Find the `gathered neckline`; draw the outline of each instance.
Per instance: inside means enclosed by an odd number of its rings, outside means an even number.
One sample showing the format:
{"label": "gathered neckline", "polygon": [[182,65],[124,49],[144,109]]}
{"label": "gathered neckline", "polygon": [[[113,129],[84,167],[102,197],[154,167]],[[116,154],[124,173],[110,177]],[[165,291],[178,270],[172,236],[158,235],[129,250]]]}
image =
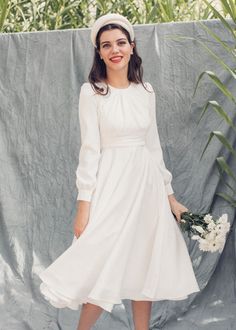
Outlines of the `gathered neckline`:
{"label": "gathered neckline", "polygon": [[132,86],[132,82],[130,82],[129,86],[125,88],[121,88],[115,87],[113,86],[108,83],[106,84],[112,89],[122,91],[123,90],[127,90]]}

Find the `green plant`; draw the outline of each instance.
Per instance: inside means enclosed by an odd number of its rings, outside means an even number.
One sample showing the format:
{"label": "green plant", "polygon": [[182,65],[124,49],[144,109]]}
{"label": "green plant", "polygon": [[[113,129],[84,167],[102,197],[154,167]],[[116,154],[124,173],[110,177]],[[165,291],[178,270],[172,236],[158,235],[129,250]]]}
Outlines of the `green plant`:
{"label": "green plant", "polygon": [[[226,51],[235,64],[231,67],[215,53],[203,42],[200,40],[195,38],[177,35],[170,35],[165,38],[180,40],[184,40],[188,39],[193,40],[198,43],[216,60],[221,67],[230,74],[236,86],[236,10],[236,0],[219,0],[221,7],[221,13],[210,3],[206,0],[203,0],[213,15],[221,21],[225,31],[231,35],[233,40],[233,47],[231,47],[226,43],[202,22],[198,22],[209,35],[217,41]],[[222,181],[229,189],[231,193],[216,193],[234,207],[236,207],[236,190],[235,186],[236,182],[236,176],[234,172],[227,163],[223,156],[216,157],[216,164]],[[236,100],[233,94],[214,72],[207,70],[199,75],[194,91],[193,96],[194,97],[200,82],[205,76],[209,77],[211,80],[225,97],[230,101],[234,110],[236,109]],[[203,108],[198,124],[208,109],[212,109],[229,125],[231,130],[236,134],[236,127],[233,120],[216,100],[209,100]],[[213,137],[216,137],[236,160],[236,146],[231,144],[222,132],[218,131],[212,131],[205,146],[200,158],[201,160]],[[224,174],[232,179],[233,185],[228,183],[224,178]],[[230,18],[226,21],[225,17]],[[233,22],[231,25],[229,21]]]}
{"label": "green plant", "polygon": [[214,12],[207,7],[203,0],[113,0],[109,1],[99,0],[0,0],[0,27],[2,32],[20,32],[78,28],[89,27],[99,17],[104,14],[111,12],[116,12],[124,15],[134,24],[142,24],[166,22],[177,21],[184,21],[215,18]]}
{"label": "green plant", "polygon": [[1,33],[4,23],[4,22],[7,16],[8,6],[8,0],[0,0],[0,31]]}
{"label": "green plant", "polygon": [[[214,53],[205,45],[206,50],[210,53],[223,69],[229,73],[233,80],[236,89],[236,47],[235,49],[236,41],[236,3],[232,0],[220,0],[224,12],[231,17],[233,24],[232,26],[207,0],[203,0],[207,5],[221,21],[224,27],[231,35],[233,39],[233,47],[229,46],[204,24],[199,22],[204,29],[225,49],[229,56],[233,58],[235,66],[232,68],[227,65],[218,55]],[[226,184],[230,191],[230,193],[216,193],[228,202],[234,207],[236,207],[236,176],[228,164],[223,156],[218,156],[216,160],[217,167],[222,181]],[[199,83],[205,75],[208,76],[215,85],[231,103],[233,108],[236,109],[236,99],[227,87],[214,72],[208,70],[201,73],[198,79],[194,92],[194,96],[198,87]],[[229,125],[231,130],[236,134],[236,127],[233,121],[227,113],[218,102],[214,100],[209,100],[203,109],[199,120],[200,121],[208,109],[212,109]],[[236,146],[231,144],[230,142],[222,132],[218,131],[212,131],[209,136],[207,143],[202,153],[201,158],[207,149],[213,137],[216,137],[224,146],[236,160]],[[224,174],[231,178],[234,185],[230,184],[224,180]]]}

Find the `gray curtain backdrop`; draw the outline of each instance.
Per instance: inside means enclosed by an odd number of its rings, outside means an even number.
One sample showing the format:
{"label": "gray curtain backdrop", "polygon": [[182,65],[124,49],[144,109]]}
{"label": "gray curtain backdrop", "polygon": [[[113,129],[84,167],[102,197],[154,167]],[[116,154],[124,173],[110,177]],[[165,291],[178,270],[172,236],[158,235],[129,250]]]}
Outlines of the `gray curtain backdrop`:
{"label": "gray curtain backdrop", "polygon": [[[72,243],[77,191],[75,184],[75,172],[78,162],[80,143],[80,133],[78,113],[78,98],[81,84],[86,80],[92,62],[93,50],[90,40],[90,29],[76,29],[59,31],[0,34],[0,271],[0,330],[71,330],[76,328],[80,312],[63,309],[56,309],[48,304],[40,294],[38,273],[59,256]],[[234,60],[205,31],[197,22],[139,25],[134,26],[138,50],[143,60],[144,80],[152,83],[157,94],[157,113],[158,127],[166,165],[173,174],[173,186],[176,198],[193,212],[210,212],[216,216],[227,213],[232,226],[223,253],[204,253],[199,250],[198,243],[185,237],[201,292],[179,302],[169,301],[153,302],[151,329],[180,330],[198,329],[213,330],[236,329],[235,260],[235,210],[216,194],[226,189],[219,177],[215,162],[217,156],[224,155],[236,172],[235,162],[217,139],[213,139],[203,159],[199,160],[211,130],[221,130],[236,147],[236,136],[212,109],[208,112],[198,126],[197,121],[204,104],[209,100],[216,99],[236,122],[236,109],[206,76],[201,83],[196,96],[192,97],[197,78],[203,70],[215,71],[232,92],[236,95],[235,82],[194,38],[205,43],[232,67]],[[104,312],[93,328],[107,330],[113,329],[120,330],[133,329],[130,300],[124,300],[122,305],[116,305],[112,314]],[[233,41],[218,19],[203,22],[232,47]],[[174,40],[173,35],[188,36],[187,40]]]}

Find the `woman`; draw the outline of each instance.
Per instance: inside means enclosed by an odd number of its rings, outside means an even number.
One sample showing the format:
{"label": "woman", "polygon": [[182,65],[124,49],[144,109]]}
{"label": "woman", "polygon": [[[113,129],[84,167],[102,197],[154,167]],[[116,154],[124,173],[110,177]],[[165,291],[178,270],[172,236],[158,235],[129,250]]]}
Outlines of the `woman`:
{"label": "woman", "polygon": [[199,290],[185,242],[173,215],[180,221],[180,214],[188,209],[177,201],[171,184],[172,175],[165,166],[156,123],[155,94],[150,83],[142,81],[142,61],[137,52],[132,25],[125,17],[117,14],[110,14],[100,17],[94,24],[91,31],[91,39],[95,50],[93,66],[89,75],[89,82],[83,84],[80,94],[79,113],[81,136],[81,146],[77,171],[78,205],[74,225],[75,238],[73,244],[39,276],[43,282],[40,287],[42,292],[51,303],[58,308],[66,307],[77,309],[82,305],[78,330],[90,329],[104,310],[111,312],[114,305],[122,303],[121,299],[131,299],[135,329],[149,329],[149,324],[152,301],[167,299],[172,300],[186,299],[188,295]]}

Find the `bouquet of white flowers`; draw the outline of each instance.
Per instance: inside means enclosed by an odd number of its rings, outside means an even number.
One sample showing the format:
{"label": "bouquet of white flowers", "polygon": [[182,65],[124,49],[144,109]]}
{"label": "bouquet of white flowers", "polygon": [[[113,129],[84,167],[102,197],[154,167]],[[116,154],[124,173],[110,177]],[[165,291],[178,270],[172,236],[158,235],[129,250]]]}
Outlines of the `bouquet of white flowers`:
{"label": "bouquet of white flowers", "polygon": [[230,224],[228,221],[228,214],[223,214],[219,219],[215,219],[208,213],[200,214],[196,214],[189,212],[182,212],[181,215],[180,226],[183,231],[187,231],[190,238],[199,242],[199,246],[200,250],[213,252],[217,251],[222,252],[225,242],[227,233],[230,229]]}

